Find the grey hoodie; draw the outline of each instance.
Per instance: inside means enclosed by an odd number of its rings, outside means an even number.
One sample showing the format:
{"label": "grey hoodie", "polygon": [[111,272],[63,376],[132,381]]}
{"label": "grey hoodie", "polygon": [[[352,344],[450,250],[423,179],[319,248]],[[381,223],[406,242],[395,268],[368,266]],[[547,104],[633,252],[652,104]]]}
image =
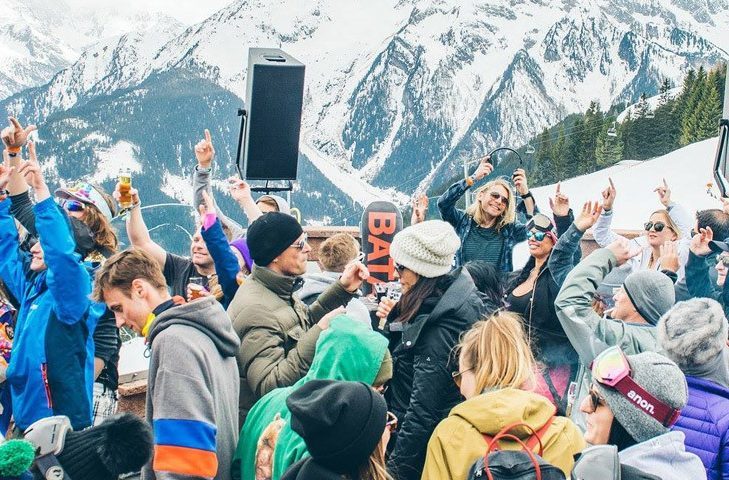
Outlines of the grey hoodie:
{"label": "grey hoodie", "polygon": [[654,475],[664,480],[697,480],[706,479],[706,471],[699,457],[691,453],[686,452],[684,442],[685,437],[682,431],[672,431],[638,444],[619,452],[620,463],[634,467],[646,473]]}
{"label": "grey hoodie", "polygon": [[[297,292],[300,299],[308,305],[312,304],[318,297],[322,293],[338,281],[342,274],[337,272],[331,272],[325,271],[317,274],[309,274],[303,277],[304,281],[303,287]],[[356,298],[354,298],[346,305],[347,315],[356,320],[363,322],[371,328],[372,327],[370,314],[368,309],[363,302]]]}
{"label": "grey hoodie", "polygon": [[161,313],[152,324],[148,337],[151,350],[146,407],[146,418],[154,427],[155,452],[152,463],[146,466],[142,473],[143,480],[201,479],[230,480],[232,459],[237,443],[239,376],[235,357],[239,350],[240,342],[224,309],[213,297],[206,297],[183,305],[175,306]]}

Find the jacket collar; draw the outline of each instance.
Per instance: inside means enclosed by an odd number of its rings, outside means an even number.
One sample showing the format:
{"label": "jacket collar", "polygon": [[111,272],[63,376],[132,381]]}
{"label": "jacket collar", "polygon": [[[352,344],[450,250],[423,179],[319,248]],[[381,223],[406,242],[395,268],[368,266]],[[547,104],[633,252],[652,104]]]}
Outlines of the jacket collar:
{"label": "jacket collar", "polygon": [[255,265],[252,274],[252,278],[284,300],[290,300],[294,292],[301,288],[303,281],[302,277],[296,277],[281,275],[268,268]]}

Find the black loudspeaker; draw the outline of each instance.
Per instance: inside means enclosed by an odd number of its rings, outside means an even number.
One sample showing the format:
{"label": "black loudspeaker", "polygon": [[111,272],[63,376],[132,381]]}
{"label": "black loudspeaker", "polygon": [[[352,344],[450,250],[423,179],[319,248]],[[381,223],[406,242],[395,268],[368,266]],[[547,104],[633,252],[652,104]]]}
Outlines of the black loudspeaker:
{"label": "black loudspeaker", "polygon": [[246,180],[295,180],[297,176],[299,145],[303,99],[305,65],[279,49],[250,48],[247,76],[246,100],[247,112],[241,127],[241,145],[239,145],[238,168]]}

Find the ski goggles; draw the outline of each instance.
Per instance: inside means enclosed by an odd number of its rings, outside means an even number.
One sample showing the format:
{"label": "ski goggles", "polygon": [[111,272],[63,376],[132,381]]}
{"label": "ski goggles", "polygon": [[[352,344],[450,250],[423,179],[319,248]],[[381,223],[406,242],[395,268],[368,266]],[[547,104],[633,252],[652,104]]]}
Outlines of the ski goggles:
{"label": "ski goggles", "polygon": [[658,233],[663,231],[667,226],[664,222],[659,222],[661,221],[655,222],[649,221],[644,224],[644,227],[645,231],[649,231],[652,229],[656,232]]}
{"label": "ski goggles", "polygon": [[85,204],[82,202],[77,200],[67,199],[62,198],[58,200],[59,205],[66,210],[70,212],[81,212],[85,210]]}
{"label": "ski goggles", "polygon": [[553,223],[551,219],[547,216],[541,213],[537,213],[527,222],[526,226],[527,230],[533,230],[535,229],[542,232],[552,232],[555,228]]}
{"label": "ski goggles", "polygon": [[109,206],[104,198],[94,186],[88,183],[82,182],[67,188],[60,188],[55,191],[55,196],[60,199],[79,202],[86,205],[92,205],[98,209],[110,222],[113,218],[113,214]]}
{"label": "ski goggles", "polygon": [[648,392],[631,377],[631,368],[627,358],[619,347],[615,346],[605,350],[593,360],[590,367],[594,381],[602,385],[615,390],[631,402],[634,406],[666,427],[673,426],[680,414],[680,409],[672,408]]}

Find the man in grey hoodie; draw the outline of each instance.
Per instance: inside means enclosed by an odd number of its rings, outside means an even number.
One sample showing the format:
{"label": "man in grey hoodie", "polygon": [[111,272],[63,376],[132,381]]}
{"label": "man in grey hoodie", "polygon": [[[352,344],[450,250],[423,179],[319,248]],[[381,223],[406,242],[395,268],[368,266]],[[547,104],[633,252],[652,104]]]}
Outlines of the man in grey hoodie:
{"label": "man in grey hoodie", "polygon": [[605,349],[611,346],[619,346],[627,354],[636,354],[647,351],[660,351],[657,340],[655,326],[662,315],[676,303],[673,283],[669,276],[655,270],[644,270],[631,273],[615,296],[615,307],[609,312],[609,316],[602,317],[593,310],[592,305],[596,291],[607,274],[641,252],[630,249],[630,242],[621,238],[605,248],[595,251],[575,267],[566,279],[555,303],[557,315],[569,340],[579,355],[581,367],[577,377],[577,385],[570,389],[568,414],[577,425],[585,429],[584,415],[576,408],[587,395],[591,380],[589,366],[594,358]]}
{"label": "man in grey hoodie", "polygon": [[206,297],[187,303],[180,297],[171,297],[158,263],[152,256],[140,249],[133,248],[112,256],[97,273],[93,296],[96,301],[105,302],[115,315],[118,328],[125,325],[146,337],[151,352],[147,391],[146,418],[153,425],[155,450],[152,464],[144,467],[142,480],[212,479],[230,480],[232,459],[237,443],[237,419],[239,379],[235,357],[239,350],[240,342],[222,306],[212,297]]}

